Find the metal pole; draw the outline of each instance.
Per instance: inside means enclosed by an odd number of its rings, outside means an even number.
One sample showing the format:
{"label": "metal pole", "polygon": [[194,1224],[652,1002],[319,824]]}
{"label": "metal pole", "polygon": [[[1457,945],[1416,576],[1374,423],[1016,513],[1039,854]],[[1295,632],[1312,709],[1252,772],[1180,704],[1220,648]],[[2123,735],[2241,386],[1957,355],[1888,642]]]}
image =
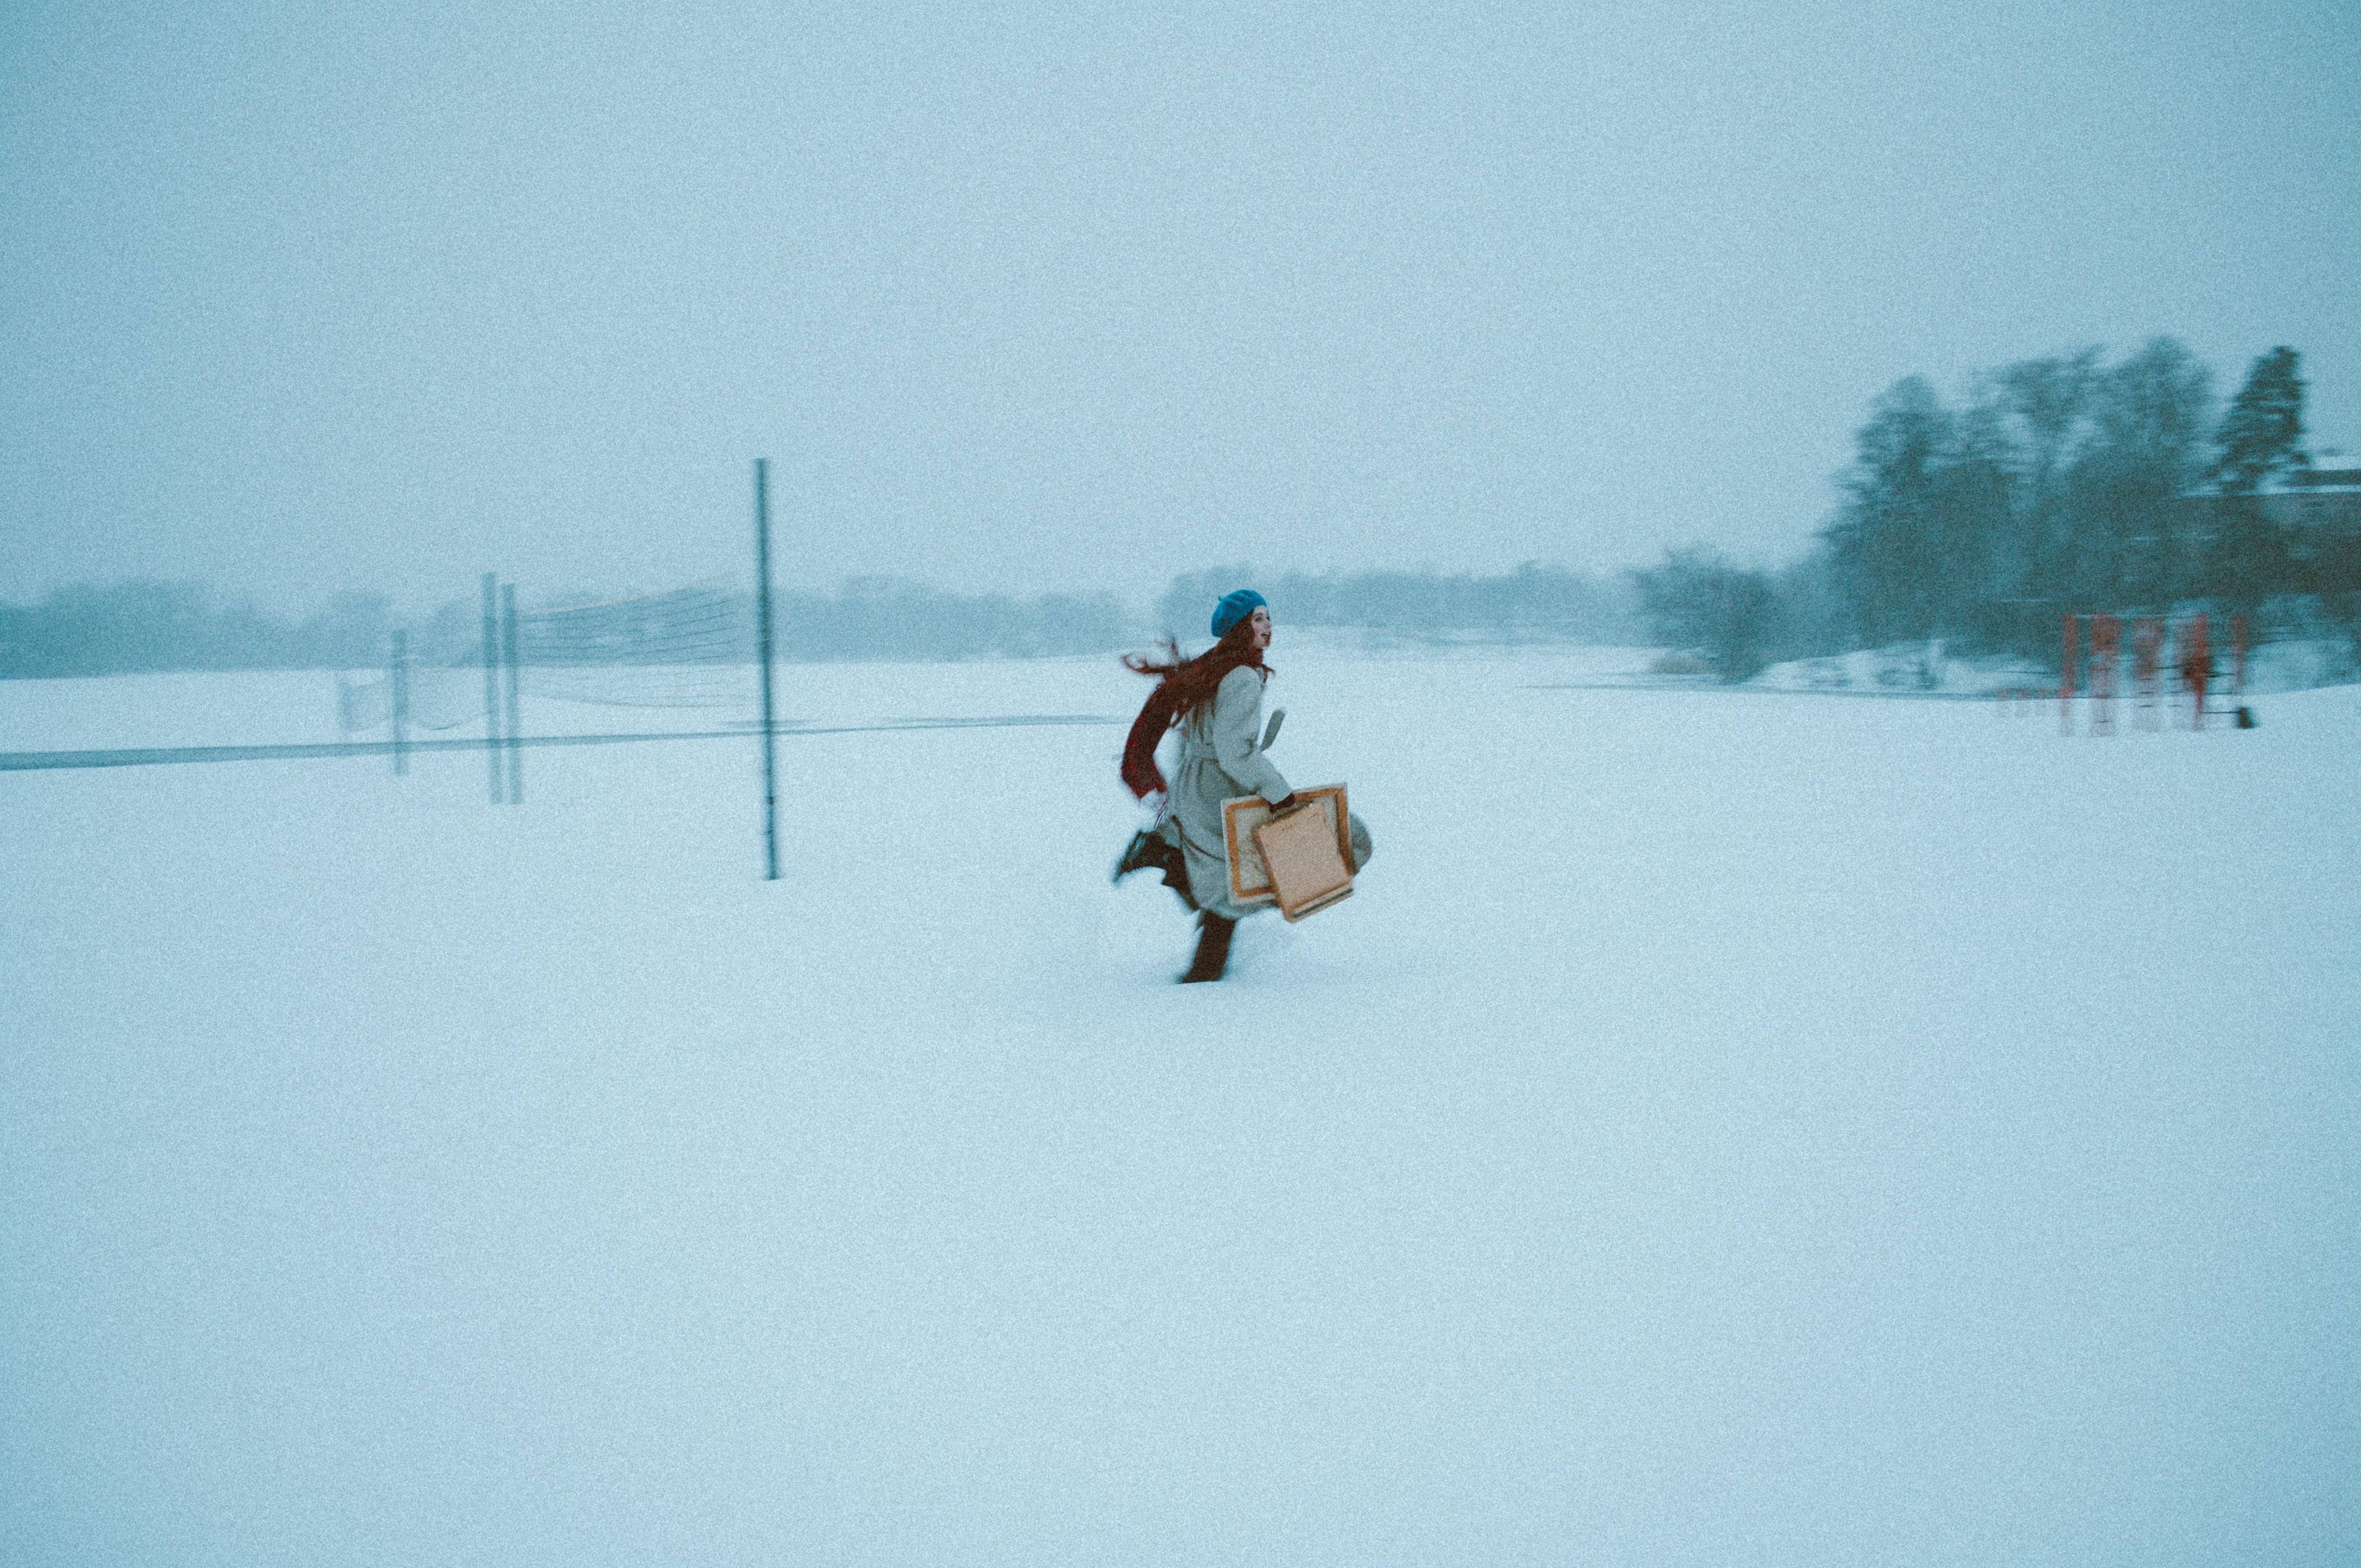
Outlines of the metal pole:
{"label": "metal pole", "polygon": [[2134,666],[2139,728],[2154,729],[2158,722],[2158,709],[2162,635],[2161,617],[2147,616],[2136,620],[2134,633]]}
{"label": "metal pole", "polygon": [[389,679],[392,771],[397,776],[407,774],[406,731],[408,713],[406,638],[403,630],[396,630],[391,632],[391,648]]}
{"label": "metal pole", "polygon": [[778,879],[775,820],[774,732],[773,697],[771,600],[766,459],[756,458],[754,465],[757,559],[758,652],[760,676],[764,803],[765,880]]}
{"label": "metal pole", "polygon": [[498,678],[500,657],[495,574],[487,572],[481,577],[482,653],[486,740],[490,804],[502,803],[503,786],[500,742],[500,700]]}
{"label": "metal pole", "polygon": [[2090,713],[2089,732],[2095,736],[2111,736],[2114,732],[2114,705],[2119,661],[2119,619],[2113,614],[2095,614],[2090,618],[2090,656],[2089,672]]}
{"label": "metal pole", "polygon": [[2071,734],[2072,701],[2076,690],[2077,641],[2077,617],[2070,612],[2063,617],[2061,638],[2061,674],[2059,690],[2061,734]]}
{"label": "metal pole", "polygon": [[522,804],[520,689],[519,670],[519,643],[514,584],[500,585],[503,653],[506,669],[506,750],[508,760],[508,803]]}

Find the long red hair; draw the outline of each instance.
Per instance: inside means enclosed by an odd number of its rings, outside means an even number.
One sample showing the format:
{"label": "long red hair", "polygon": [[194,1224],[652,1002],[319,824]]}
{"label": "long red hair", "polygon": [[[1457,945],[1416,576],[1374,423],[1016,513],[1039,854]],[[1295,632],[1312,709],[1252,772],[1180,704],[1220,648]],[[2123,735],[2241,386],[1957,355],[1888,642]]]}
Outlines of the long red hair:
{"label": "long red hair", "polygon": [[1224,677],[1240,666],[1257,669],[1266,681],[1274,671],[1264,661],[1262,651],[1253,645],[1254,625],[1250,617],[1238,621],[1206,652],[1189,660],[1181,657],[1176,641],[1168,637],[1164,644],[1169,657],[1159,662],[1138,654],[1125,654],[1122,661],[1133,673],[1159,679],[1159,696],[1170,699],[1171,724],[1176,726],[1215,694]]}

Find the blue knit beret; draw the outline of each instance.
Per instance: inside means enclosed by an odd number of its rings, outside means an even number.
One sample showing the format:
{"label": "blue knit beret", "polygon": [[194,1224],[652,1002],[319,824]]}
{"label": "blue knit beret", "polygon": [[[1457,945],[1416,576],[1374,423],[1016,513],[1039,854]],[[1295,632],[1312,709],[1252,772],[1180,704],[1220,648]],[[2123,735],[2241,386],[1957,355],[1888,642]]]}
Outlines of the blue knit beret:
{"label": "blue knit beret", "polygon": [[1217,640],[1240,621],[1248,618],[1255,608],[1267,606],[1267,601],[1259,593],[1248,588],[1239,588],[1225,595],[1219,600],[1211,620],[1211,632]]}

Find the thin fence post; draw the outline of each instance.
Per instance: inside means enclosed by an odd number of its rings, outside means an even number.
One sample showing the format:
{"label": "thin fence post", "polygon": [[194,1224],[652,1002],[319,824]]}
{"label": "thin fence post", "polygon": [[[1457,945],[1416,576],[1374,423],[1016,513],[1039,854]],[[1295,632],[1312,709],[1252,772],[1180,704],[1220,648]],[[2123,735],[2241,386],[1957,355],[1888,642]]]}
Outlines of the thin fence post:
{"label": "thin fence post", "polygon": [[506,736],[504,748],[508,758],[508,803],[522,804],[518,620],[513,583],[500,585],[503,653],[506,669]]}
{"label": "thin fence post", "polygon": [[2134,621],[2134,677],[2136,695],[2137,722],[2142,729],[2150,729],[2157,728],[2160,652],[2162,641],[2162,621],[2160,617],[2142,616]]}
{"label": "thin fence post", "polygon": [[2072,701],[2076,690],[2077,641],[2077,617],[2070,612],[2063,617],[2060,679],[2059,689],[2061,733],[2071,734]]}
{"label": "thin fence post", "polygon": [[2090,734],[2111,736],[2114,732],[2114,708],[2120,655],[2118,618],[2112,614],[2097,614],[2090,619]]}
{"label": "thin fence post", "polygon": [[498,676],[500,655],[495,574],[486,572],[481,576],[482,662],[484,683],[485,741],[488,764],[489,802],[497,806],[503,801],[501,749],[500,697]]}
{"label": "thin fence post", "polygon": [[775,818],[774,729],[772,658],[771,591],[766,459],[757,458],[754,464],[757,563],[758,654],[760,668],[761,715],[764,800],[765,880],[778,879]]}
{"label": "thin fence post", "polygon": [[389,696],[392,772],[398,776],[407,774],[406,735],[408,707],[406,636],[401,630],[394,630],[390,635],[390,658],[389,671]]}

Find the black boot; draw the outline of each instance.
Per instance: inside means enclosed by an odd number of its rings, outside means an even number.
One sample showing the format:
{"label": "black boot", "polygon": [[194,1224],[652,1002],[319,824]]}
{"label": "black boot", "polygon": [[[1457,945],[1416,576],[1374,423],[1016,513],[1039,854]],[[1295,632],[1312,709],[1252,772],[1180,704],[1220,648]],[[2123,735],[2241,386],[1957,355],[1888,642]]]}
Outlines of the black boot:
{"label": "black boot", "polygon": [[1162,868],[1166,863],[1164,852],[1170,848],[1159,835],[1151,830],[1142,830],[1136,833],[1115,866],[1111,881],[1119,883],[1123,877],[1136,871]]}
{"label": "black boot", "polygon": [[1191,893],[1183,851],[1153,829],[1137,832],[1114,869],[1111,880],[1118,884],[1125,876],[1140,870],[1159,870],[1163,884],[1172,889],[1186,907],[1194,912],[1198,907]]}
{"label": "black boot", "polygon": [[1223,978],[1236,921],[1207,911],[1200,915],[1200,938],[1191,967],[1180,978],[1180,983],[1213,981]]}

